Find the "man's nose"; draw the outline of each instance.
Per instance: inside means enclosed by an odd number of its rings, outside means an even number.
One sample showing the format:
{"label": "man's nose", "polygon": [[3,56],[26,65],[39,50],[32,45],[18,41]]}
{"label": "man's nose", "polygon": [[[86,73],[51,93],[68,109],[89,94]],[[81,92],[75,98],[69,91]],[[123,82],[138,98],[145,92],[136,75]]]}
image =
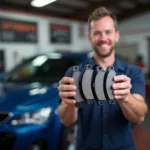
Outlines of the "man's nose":
{"label": "man's nose", "polygon": [[104,41],[108,38],[107,37],[105,33],[102,33],[101,36],[100,40],[101,39],[103,41]]}

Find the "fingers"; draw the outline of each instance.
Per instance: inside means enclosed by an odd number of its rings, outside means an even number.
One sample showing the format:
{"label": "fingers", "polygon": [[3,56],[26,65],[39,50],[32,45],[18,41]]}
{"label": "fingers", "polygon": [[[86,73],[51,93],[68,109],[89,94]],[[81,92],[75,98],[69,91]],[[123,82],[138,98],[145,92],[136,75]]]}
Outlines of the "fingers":
{"label": "fingers", "polygon": [[74,79],[70,77],[63,77],[59,82],[59,84],[70,84],[74,82]]}
{"label": "fingers", "polygon": [[59,94],[61,98],[65,98],[74,97],[76,94],[76,92],[72,91],[74,92],[71,91],[69,92],[60,92]]}
{"label": "fingers", "polygon": [[68,105],[70,106],[74,106],[76,102],[76,100],[68,98],[64,98],[66,99],[63,99],[63,102]]}
{"label": "fingers", "polygon": [[125,100],[129,93],[130,93],[130,89],[124,89],[122,90],[115,90],[113,91],[114,97],[116,100]]}
{"label": "fingers", "polygon": [[132,80],[130,78],[125,75],[117,75],[119,76],[115,76],[114,79],[115,82],[125,81]]}
{"label": "fingers", "polygon": [[76,90],[76,86],[74,85],[68,85],[64,84],[62,85],[60,84],[58,88],[59,91],[75,91]]}
{"label": "fingers", "polygon": [[130,90],[132,87],[131,82],[130,84],[131,80],[129,77],[128,77],[124,75],[118,75],[120,76],[115,76],[114,78],[114,82],[115,82],[112,86],[114,97],[116,100],[126,100],[129,94],[130,94]]}
{"label": "fingers", "polygon": [[121,95],[122,96],[127,94],[131,91],[128,89],[124,89],[122,90],[114,90],[113,93],[115,96]]}
{"label": "fingers", "polygon": [[130,90],[132,86],[131,86],[130,82],[124,82],[120,83],[117,83],[113,84],[112,88],[115,90],[120,89],[124,89],[129,88]]}
{"label": "fingers", "polygon": [[76,86],[72,84],[74,81],[74,79],[70,77],[66,77],[62,78],[59,82],[59,87],[58,88],[59,92],[66,91],[71,91],[76,90]]}
{"label": "fingers", "polygon": [[113,97],[117,100],[126,100],[126,97],[128,96],[124,95],[116,95]]}
{"label": "fingers", "polygon": [[119,90],[115,90],[113,91],[114,97],[116,100],[125,100],[125,102],[130,93],[130,89],[128,88],[129,89],[125,89],[121,90],[123,89]]}
{"label": "fingers", "polygon": [[68,105],[73,106],[76,102],[77,101],[73,98],[76,96],[76,92],[75,89],[76,91],[76,86],[72,84],[74,82],[73,78],[69,77],[63,77],[59,82],[59,88],[58,86],[59,94],[63,102]]}
{"label": "fingers", "polygon": [[121,89],[127,89],[127,88],[131,89],[132,87],[131,82],[130,84],[131,80],[129,77],[128,77],[124,75],[119,75],[121,76],[115,76],[114,79],[115,82],[112,86],[112,87],[114,90]]}

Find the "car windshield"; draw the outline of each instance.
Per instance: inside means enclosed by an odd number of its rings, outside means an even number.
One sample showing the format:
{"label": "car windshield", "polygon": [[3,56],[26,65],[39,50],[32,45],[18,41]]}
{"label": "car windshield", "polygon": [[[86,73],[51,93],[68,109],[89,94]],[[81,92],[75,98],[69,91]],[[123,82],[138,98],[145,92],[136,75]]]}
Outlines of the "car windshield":
{"label": "car windshield", "polygon": [[17,82],[39,82],[54,83],[58,82],[64,75],[68,67],[78,64],[81,60],[80,59],[58,58],[52,58],[48,56],[44,55],[39,55],[41,56],[38,56],[28,60],[19,66],[14,69],[9,73],[2,79],[0,79],[4,81]]}

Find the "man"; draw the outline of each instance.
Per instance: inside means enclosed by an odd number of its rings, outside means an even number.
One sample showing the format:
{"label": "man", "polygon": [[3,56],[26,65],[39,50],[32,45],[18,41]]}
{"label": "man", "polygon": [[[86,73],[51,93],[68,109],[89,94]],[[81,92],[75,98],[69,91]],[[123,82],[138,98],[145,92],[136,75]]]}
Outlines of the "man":
{"label": "man", "polygon": [[[98,64],[103,67],[104,70],[106,70],[108,66],[114,66],[117,76],[114,77],[114,83],[112,86],[114,96],[116,103],[113,105],[108,104],[106,100],[103,106],[98,106],[95,101],[93,105],[84,104],[82,108],[76,108],[75,106],[76,100],[70,100],[69,97],[74,97],[76,94],[76,86],[70,84],[74,82],[72,78],[68,77],[63,77],[58,88],[59,92],[62,102],[58,109],[59,115],[64,125],[69,126],[77,121],[78,127],[77,150],[135,150],[134,140],[133,142],[132,128],[133,124],[139,124],[143,122],[147,111],[147,106],[144,99],[145,95],[145,83],[144,76],[140,68],[126,63],[121,61],[115,57],[115,50],[116,42],[119,40],[120,34],[117,28],[117,22],[115,16],[104,7],[100,7],[95,10],[90,16],[88,22],[89,29],[89,33],[88,38],[92,45],[94,50],[93,58],[89,59],[88,63],[94,64]],[[80,68],[83,69],[83,66]]]}

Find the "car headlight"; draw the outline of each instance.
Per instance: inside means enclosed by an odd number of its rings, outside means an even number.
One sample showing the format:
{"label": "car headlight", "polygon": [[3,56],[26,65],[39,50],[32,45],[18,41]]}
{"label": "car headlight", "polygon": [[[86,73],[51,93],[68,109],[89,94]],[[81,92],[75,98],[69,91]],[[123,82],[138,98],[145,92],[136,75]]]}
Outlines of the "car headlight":
{"label": "car headlight", "polygon": [[43,108],[39,110],[34,112],[30,112],[23,114],[19,116],[18,116],[11,121],[11,125],[13,126],[22,125],[29,124],[33,124],[37,125],[42,124],[47,122],[50,116],[52,109],[51,107],[46,107],[48,108]]}

